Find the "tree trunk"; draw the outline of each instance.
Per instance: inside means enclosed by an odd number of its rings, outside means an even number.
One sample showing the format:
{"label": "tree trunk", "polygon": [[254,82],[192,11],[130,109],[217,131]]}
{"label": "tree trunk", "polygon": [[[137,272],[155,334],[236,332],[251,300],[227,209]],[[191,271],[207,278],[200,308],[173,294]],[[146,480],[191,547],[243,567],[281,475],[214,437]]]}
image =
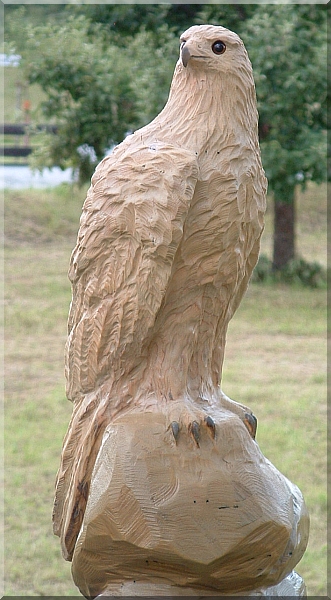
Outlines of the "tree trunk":
{"label": "tree trunk", "polygon": [[291,201],[286,203],[277,199],[275,194],[274,207],[274,235],[273,258],[273,270],[281,270],[295,255],[295,194],[293,189]]}

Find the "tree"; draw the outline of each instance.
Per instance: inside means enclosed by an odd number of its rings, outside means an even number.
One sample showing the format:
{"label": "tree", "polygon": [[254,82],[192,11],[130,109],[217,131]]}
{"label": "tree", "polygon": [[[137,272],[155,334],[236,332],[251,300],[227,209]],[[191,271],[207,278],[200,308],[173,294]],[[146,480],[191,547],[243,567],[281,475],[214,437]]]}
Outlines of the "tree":
{"label": "tree", "polygon": [[70,9],[82,14],[92,22],[91,31],[93,31],[93,23],[102,24],[112,34],[116,34],[119,45],[125,43],[128,37],[132,38],[134,36],[143,29],[154,33],[156,38],[162,46],[162,38],[158,29],[165,25],[177,35],[196,22],[200,21],[199,14],[204,4],[95,4],[83,5],[72,7]]}
{"label": "tree", "polygon": [[39,83],[48,96],[43,108],[45,116],[56,120],[60,135],[46,138],[34,160],[40,165],[72,166],[79,169],[81,178],[89,178],[94,167],[109,147],[123,139],[127,132],[145,124],[160,111],[166,100],[174,65],[178,55],[178,32],[195,23],[209,22],[224,25],[238,32],[244,40],[253,64],[260,117],[260,137],[262,157],[269,183],[269,190],[274,193],[275,224],[273,265],[280,270],[295,254],[295,191],[298,185],[304,187],[309,180],[320,182],[326,179],[326,5],[291,5],[239,4],[219,5],[92,5],[67,5],[59,15],[60,25],[54,24],[54,13],[43,27],[27,27],[25,18],[16,19],[15,28],[20,31],[17,43],[22,49],[29,81]]}
{"label": "tree", "polygon": [[[83,16],[69,15],[66,22],[56,26],[29,27],[27,33],[27,48],[22,63],[30,83],[38,83],[46,93],[47,99],[41,105],[44,116],[48,119],[56,119],[58,130],[57,136],[40,134],[41,144],[33,159],[35,166],[50,166],[55,164],[63,168],[70,166],[79,171],[81,181],[89,179],[95,166],[112,146],[122,140],[128,132],[145,123],[145,119],[152,118],[162,107],[166,99],[163,90],[169,87],[175,57],[178,53],[178,42],[165,28],[161,28],[163,43],[163,53],[155,47],[152,34],[143,30],[130,40],[130,44],[119,47],[109,39],[109,33],[104,31],[101,26],[95,25],[91,34],[89,21]],[[147,68],[149,75],[144,74]]]}
{"label": "tree", "polygon": [[326,179],[326,5],[239,5],[206,5],[199,17],[206,22],[223,25],[239,33],[244,41],[253,64],[256,83],[260,121],[260,137],[262,157],[269,183],[269,189],[275,196],[273,269],[282,269],[295,255],[295,191],[298,184],[304,187],[309,179],[318,183]]}
{"label": "tree", "polygon": [[38,83],[47,94],[47,98],[41,105],[44,116],[48,119],[55,117],[58,128],[58,136],[43,137],[45,144],[41,151],[50,164],[55,164],[65,169],[68,165],[80,169],[81,178],[88,177],[96,162],[100,161],[109,147],[119,139],[124,137],[133,118],[133,105],[127,73],[127,57],[114,46],[103,47],[101,37],[90,40],[87,33],[89,23],[82,17],[74,18],[70,16],[65,24],[58,26],[44,26],[28,30],[28,54],[23,59],[22,63],[30,83]]}
{"label": "tree", "polygon": [[275,270],[282,269],[295,255],[295,190],[298,185],[305,187],[308,181],[321,182],[326,179],[326,95],[327,91],[326,64],[326,5],[282,5],[280,6],[261,6],[246,24],[246,29],[242,34],[252,61],[256,80],[260,122],[260,136],[262,157],[269,183],[269,189],[274,193],[274,237],[273,266]]}
{"label": "tree", "polygon": [[21,4],[4,4],[4,41],[10,45],[14,45],[17,53],[23,55],[26,51],[26,43],[28,39],[27,32],[27,27],[28,23],[34,26],[40,26],[46,23],[49,25],[55,25],[66,21],[68,16],[67,11],[69,5],[57,4],[31,4],[27,5]]}
{"label": "tree", "polygon": [[198,16],[201,23],[208,23],[216,25],[220,25],[236,32],[240,37],[245,30],[247,21],[252,17],[259,7],[259,4],[238,4],[235,3],[231,4],[206,4],[200,11]]}

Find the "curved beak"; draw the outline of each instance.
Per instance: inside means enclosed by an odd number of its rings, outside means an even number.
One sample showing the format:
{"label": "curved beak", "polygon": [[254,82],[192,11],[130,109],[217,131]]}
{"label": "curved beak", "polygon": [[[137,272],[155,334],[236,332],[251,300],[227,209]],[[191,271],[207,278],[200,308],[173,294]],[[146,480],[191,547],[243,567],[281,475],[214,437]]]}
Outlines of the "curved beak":
{"label": "curved beak", "polygon": [[189,60],[191,58],[191,54],[188,46],[185,44],[181,50],[181,58],[183,66],[186,68]]}

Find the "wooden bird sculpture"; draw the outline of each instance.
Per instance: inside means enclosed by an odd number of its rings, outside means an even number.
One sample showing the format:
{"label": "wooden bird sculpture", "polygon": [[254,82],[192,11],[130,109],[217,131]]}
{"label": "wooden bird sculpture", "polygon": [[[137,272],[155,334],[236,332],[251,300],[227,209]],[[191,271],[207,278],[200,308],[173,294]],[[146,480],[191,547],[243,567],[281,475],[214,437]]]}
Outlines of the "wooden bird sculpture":
{"label": "wooden bird sculpture", "polygon": [[233,592],[255,588],[257,583],[272,585],[288,574],[302,555],[306,541],[307,519],[301,494],[263,457],[255,441],[256,419],[248,408],[229,399],[220,388],[227,327],[244,294],[258,256],[265,212],[266,180],[261,163],[257,129],[258,118],[252,68],[243,43],[236,34],[220,26],[193,26],[182,35],[180,53],[166,106],[151,123],[126,138],[97,166],[83,209],[77,243],[72,255],[69,274],[73,291],[66,349],[67,396],[73,403],[73,414],[64,443],[57,480],[53,530],[61,537],[64,558],[73,561],[73,578],[84,595],[93,597],[108,589],[110,595],[120,595],[117,587],[128,581],[147,582],[147,593],[156,593],[150,582],[159,585],[156,595],[175,589],[204,589]]}

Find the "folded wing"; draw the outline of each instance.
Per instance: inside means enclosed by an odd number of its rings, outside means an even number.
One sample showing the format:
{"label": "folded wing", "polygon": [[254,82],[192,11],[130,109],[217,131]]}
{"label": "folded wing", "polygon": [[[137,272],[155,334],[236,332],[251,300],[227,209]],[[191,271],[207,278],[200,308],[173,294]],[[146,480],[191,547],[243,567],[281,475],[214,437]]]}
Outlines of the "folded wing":
{"label": "folded wing", "polygon": [[150,146],[135,143],[134,136],[118,147],[112,155],[101,162],[94,175],[83,209],[77,244],[72,254],[69,272],[73,293],[69,317],[66,356],[67,395],[74,403],[73,414],[64,443],[60,468],[58,473],[54,511],[54,532],[61,537],[64,556],[70,560],[85,510],[91,474],[104,429],[123,399],[111,397],[111,388],[124,376],[136,368],[150,337],[167,288],[176,251],[181,240],[185,218],[192,199],[197,178],[196,157],[185,150],[158,142]]}

